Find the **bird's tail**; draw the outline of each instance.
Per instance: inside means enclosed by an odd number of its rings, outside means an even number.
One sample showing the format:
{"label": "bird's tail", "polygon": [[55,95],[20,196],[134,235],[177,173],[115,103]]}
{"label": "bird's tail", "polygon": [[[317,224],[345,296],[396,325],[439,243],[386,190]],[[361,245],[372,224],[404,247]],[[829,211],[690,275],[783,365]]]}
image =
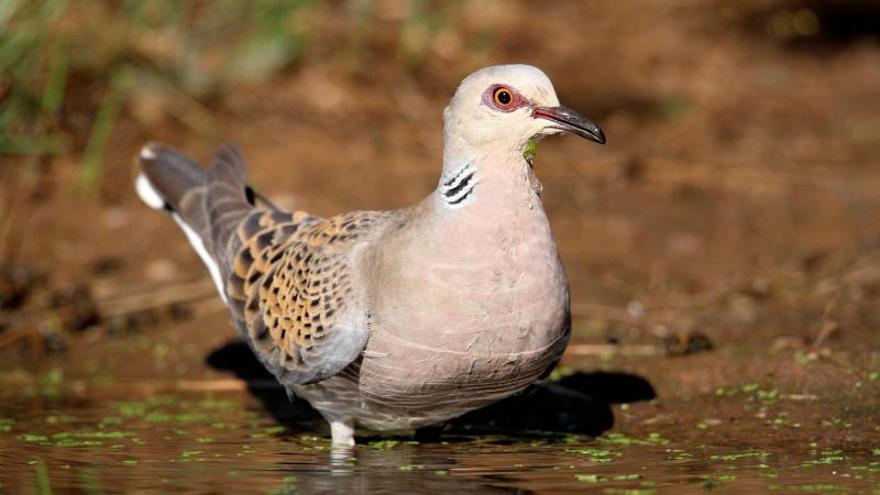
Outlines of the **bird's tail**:
{"label": "bird's tail", "polygon": [[227,299],[224,280],[228,279],[230,262],[240,242],[235,234],[239,222],[254,208],[253,194],[247,185],[244,163],[238,150],[233,145],[223,145],[218,151],[210,168],[206,169],[193,159],[170,147],[156,143],[150,143],[143,147],[139,155],[142,173],[138,175],[135,185],[140,198],[151,208],[168,211],[184,232],[192,245],[208,268],[222,298]]}

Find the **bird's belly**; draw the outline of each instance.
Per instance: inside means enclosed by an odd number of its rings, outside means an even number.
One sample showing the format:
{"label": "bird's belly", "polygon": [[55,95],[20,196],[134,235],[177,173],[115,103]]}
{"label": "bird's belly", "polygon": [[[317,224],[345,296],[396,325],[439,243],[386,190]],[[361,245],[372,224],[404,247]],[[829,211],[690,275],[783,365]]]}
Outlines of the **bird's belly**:
{"label": "bird's belly", "polygon": [[[378,430],[416,428],[444,421],[512,395],[538,380],[561,355],[568,341],[570,322],[567,284],[556,284],[557,288],[534,293],[512,291],[510,297],[491,297],[492,303],[471,304],[461,303],[446,315],[443,321],[425,320],[411,313],[406,319],[411,327],[394,327],[395,318],[379,318],[371,330],[370,340],[361,360],[336,377],[296,390],[315,406],[353,417],[363,426]],[[470,293],[466,298],[470,302],[479,301]]]}
{"label": "bird's belly", "polygon": [[479,295],[468,294],[441,319],[408,318],[410,327],[395,327],[393,318],[377,320],[359,369],[358,393],[366,403],[395,411],[397,417],[411,422],[429,424],[454,417],[504,398],[523,389],[540,378],[561,355],[567,342],[570,323],[567,284],[557,284],[557,289],[546,290],[547,284],[541,284],[546,288],[542,292],[513,291],[506,297],[495,294],[484,302],[479,301]]}

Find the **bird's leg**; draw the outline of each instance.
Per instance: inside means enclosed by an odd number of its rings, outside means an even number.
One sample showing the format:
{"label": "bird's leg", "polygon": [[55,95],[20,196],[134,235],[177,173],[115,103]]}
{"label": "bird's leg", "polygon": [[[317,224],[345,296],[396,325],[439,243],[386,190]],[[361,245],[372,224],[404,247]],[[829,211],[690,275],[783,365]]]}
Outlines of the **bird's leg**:
{"label": "bird's leg", "polygon": [[331,430],[332,442],[332,447],[351,447],[355,445],[354,436],[354,419],[350,417],[343,417],[332,415],[325,415],[325,419],[329,422]]}

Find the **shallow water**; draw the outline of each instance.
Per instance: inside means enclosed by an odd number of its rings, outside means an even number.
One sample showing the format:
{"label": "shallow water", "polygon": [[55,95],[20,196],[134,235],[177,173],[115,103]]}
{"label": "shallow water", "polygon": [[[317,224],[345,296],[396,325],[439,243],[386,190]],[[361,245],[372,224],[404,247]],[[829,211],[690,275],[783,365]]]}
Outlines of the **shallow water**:
{"label": "shallow water", "polygon": [[330,450],[325,425],[307,417],[284,427],[247,391],[145,393],[141,387],[114,386],[110,392],[92,393],[84,400],[81,394],[40,394],[27,398],[8,389],[0,414],[0,493],[112,493],[121,491],[207,493],[227,492],[299,493],[549,493],[582,492],[634,494],[669,493],[761,493],[880,493],[880,452],[868,450],[848,452],[811,448],[763,448],[741,444],[703,444],[689,440],[676,441],[673,430],[652,432],[636,438],[613,432],[596,437],[524,433],[518,437],[445,431],[436,439],[416,441],[413,436],[360,436],[355,450]]}

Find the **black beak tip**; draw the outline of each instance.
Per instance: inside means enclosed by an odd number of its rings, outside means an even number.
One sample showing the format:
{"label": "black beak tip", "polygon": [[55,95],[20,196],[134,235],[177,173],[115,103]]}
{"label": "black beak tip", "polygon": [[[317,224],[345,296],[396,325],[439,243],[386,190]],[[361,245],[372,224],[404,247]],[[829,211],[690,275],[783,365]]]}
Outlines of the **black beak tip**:
{"label": "black beak tip", "polygon": [[604,145],[606,142],[605,134],[597,124],[571,109],[563,106],[555,107],[538,107],[533,112],[533,117],[543,118],[555,122],[554,128],[575,134],[585,139]]}

